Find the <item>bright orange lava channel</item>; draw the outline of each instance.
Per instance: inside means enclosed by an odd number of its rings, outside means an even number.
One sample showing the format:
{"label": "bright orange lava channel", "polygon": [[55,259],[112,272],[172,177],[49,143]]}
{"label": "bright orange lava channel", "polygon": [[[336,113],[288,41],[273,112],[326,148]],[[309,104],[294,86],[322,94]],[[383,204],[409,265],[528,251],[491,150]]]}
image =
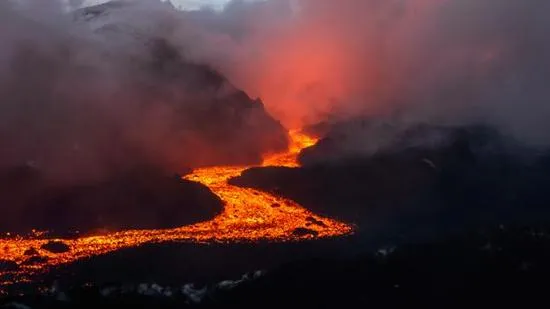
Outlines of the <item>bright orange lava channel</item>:
{"label": "bright orange lava channel", "polygon": [[[81,259],[108,253],[124,248],[139,246],[146,243],[187,242],[213,243],[218,242],[244,242],[265,240],[270,241],[297,241],[307,239],[333,237],[352,233],[352,227],[347,224],[313,214],[293,201],[254,189],[238,187],[228,184],[228,180],[239,175],[250,166],[235,167],[229,166],[199,168],[183,178],[202,183],[226,203],[223,212],[209,221],[172,229],[144,230],[131,230],[74,239],[53,239],[57,241],[61,241],[71,247],[68,252],[56,254],[39,248],[52,240],[39,237],[13,237],[0,239],[0,261],[17,263],[19,268],[12,272],[0,270],[0,285],[24,281],[36,274],[47,270],[52,266],[68,263]],[[288,151],[266,156],[262,165],[268,166],[298,167],[297,156],[302,149],[314,145],[317,140],[297,131],[290,131],[290,146]],[[29,257],[24,252],[32,248],[37,250],[39,255],[48,259],[34,264],[25,263]]]}

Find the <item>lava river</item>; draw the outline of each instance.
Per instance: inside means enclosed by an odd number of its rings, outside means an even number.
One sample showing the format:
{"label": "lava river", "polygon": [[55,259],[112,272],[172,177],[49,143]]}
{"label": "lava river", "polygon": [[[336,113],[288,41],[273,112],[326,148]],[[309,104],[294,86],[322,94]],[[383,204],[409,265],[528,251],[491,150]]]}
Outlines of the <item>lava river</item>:
{"label": "lava river", "polygon": [[[307,239],[333,237],[352,233],[352,227],[347,224],[313,214],[293,201],[254,189],[237,187],[227,183],[229,179],[238,176],[250,166],[220,166],[197,169],[183,178],[204,184],[225,203],[223,212],[211,220],[195,224],[172,229],[142,230],[130,230],[95,236],[84,237],[73,239],[53,239],[53,241],[61,241],[70,247],[69,251],[57,254],[40,248],[51,240],[36,235],[32,237],[10,237],[0,238],[0,263],[11,263],[14,267],[0,268],[0,286],[7,284],[29,280],[34,275],[45,271],[54,266],[98,255],[104,254],[124,248],[133,247],[148,243],[177,242],[198,242],[202,243],[259,241],[296,241]],[[296,131],[289,132],[291,143],[287,152],[266,156],[262,166],[275,166],[298,167],[297,156],[302,149],[314,145],[316,140]],[[41,257],[39,262],[29,263],[30,248]]]}

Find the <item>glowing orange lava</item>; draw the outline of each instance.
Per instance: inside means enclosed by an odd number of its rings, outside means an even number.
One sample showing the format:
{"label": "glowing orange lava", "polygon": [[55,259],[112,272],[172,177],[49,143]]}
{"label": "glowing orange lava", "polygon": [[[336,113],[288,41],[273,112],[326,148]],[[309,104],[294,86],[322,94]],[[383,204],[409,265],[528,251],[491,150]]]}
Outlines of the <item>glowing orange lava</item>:
{"label": "glowing orange lava", "polygon": [[[39,237],[16,237],[0,239],[0,261],[17,263],[19,269],[11,272],[0,270],[0,285],[28,280],[33,275],[46,270],[52,266],[68,263],[81,259],[111,252],[122,248],[135,247],[147,243],[178,242],[239,242],[264,240],[275,241],[285,241],[337,236],[352,233],[352,227],[346,224],[315,215],[291,200],[253,189],[237,187],[227,183],[229,179],[238,176],[248,167],[217,166],[198,169],[183,178],[202,183],[208,187],[225,202],[224,211],[212,220],[178,228],[161,230],[131,230],[102,235],[70,239],[55,239],[70,246],[69,252],[57,254],[39,248],[52,240]],[[274,166],[297,167],[297,155],[304,148],[314,145],[317,140],[295,131],[290,132],[291,143],[288,152],[269,155],[264,160],[263,166]],[[28,263],[29,256],[24,252],[33,247],[40,256],[48,258],[43,261],[33,264]]]}

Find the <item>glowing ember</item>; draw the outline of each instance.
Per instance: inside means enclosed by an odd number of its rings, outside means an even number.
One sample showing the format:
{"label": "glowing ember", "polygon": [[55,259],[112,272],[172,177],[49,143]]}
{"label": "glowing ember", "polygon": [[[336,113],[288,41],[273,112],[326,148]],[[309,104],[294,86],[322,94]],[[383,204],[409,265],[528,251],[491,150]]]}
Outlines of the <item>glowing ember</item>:
{"label": "glowing ember", "polygon": [[[41,246],[53,240],[43,238],[40,234],[30,237],[16,237],[0,239],[0,262],[15,262],[20,269],[13,271],[0,271],[0,285],[28,280],[32,275],[46,270],[52,266],[68,263],[84,258],[107,253],[123,248],[134,247],[147,243],[155,243],[185,241],[192,242],[236,242],[265,240],[274,241],[286,241],[338,236],[353,232],[351,226],[326,218],[315,215],[292,201],[253,189],[236,187],[228,184],[229,179],[240,175],[248,166],[241,167],[222,166],[199,169],[183,178],[199,182],[207,186],[226,203],[224,211],[212,220],[179,228],[162,230],[132,230],[96,236],[59,240],[68,245],[71,250],[57,254],[41,249]],[[304,148],[314,145],[317,140],[295,131],[290,132],[291,144],[287,152],[270,155],[265,158],[262,166],[278,166],[297,167],[297,154]],[[25,263],[30,258],[25,252],[30,249],[36,250],[40,256],[46,258],[34,264]]]}

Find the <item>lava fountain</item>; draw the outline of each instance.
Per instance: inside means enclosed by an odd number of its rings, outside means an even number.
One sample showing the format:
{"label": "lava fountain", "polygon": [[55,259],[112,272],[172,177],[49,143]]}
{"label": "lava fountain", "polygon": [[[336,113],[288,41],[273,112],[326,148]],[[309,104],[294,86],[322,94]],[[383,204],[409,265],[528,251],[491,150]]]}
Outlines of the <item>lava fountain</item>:
{"label": "lava fountain", "polygon": [[[139,246],[148,243],[179,242],[191,242],[204,243],[270,241],[298,241],[308,239],[335,237],[351,233],[353,229],[350,225],[313,214],[293,201],[254,189],[238,187],[228,184],[229,179],[237,176],[252,166],[217,166],[198,169],[183,178],[204,184],[225,203],[223,212],[211,220],[195,224],[172,229],[156,230],[130,230],[73,239],[47,239],[38,234],[33,237],[9,237],[0,239],[0,262],[15,265],[14,270],[0,270],[0,286],[11,283],[29,280],[33,275],[41,273],[53,266],[72,262],[77,260],[111,252],[124,248]],[[314,145],[317,140],[297,131],[290,131],[289,135],[291,140],[289,149],[285,152],[268,155],[264,159],[262,166],[298,167],[297,156],[302,149]],[[69,247],[69,251],[56,254],[40,248],[51,241],[61,241]],[[42,257],[39,262],[29,263],[29,251]]]}

